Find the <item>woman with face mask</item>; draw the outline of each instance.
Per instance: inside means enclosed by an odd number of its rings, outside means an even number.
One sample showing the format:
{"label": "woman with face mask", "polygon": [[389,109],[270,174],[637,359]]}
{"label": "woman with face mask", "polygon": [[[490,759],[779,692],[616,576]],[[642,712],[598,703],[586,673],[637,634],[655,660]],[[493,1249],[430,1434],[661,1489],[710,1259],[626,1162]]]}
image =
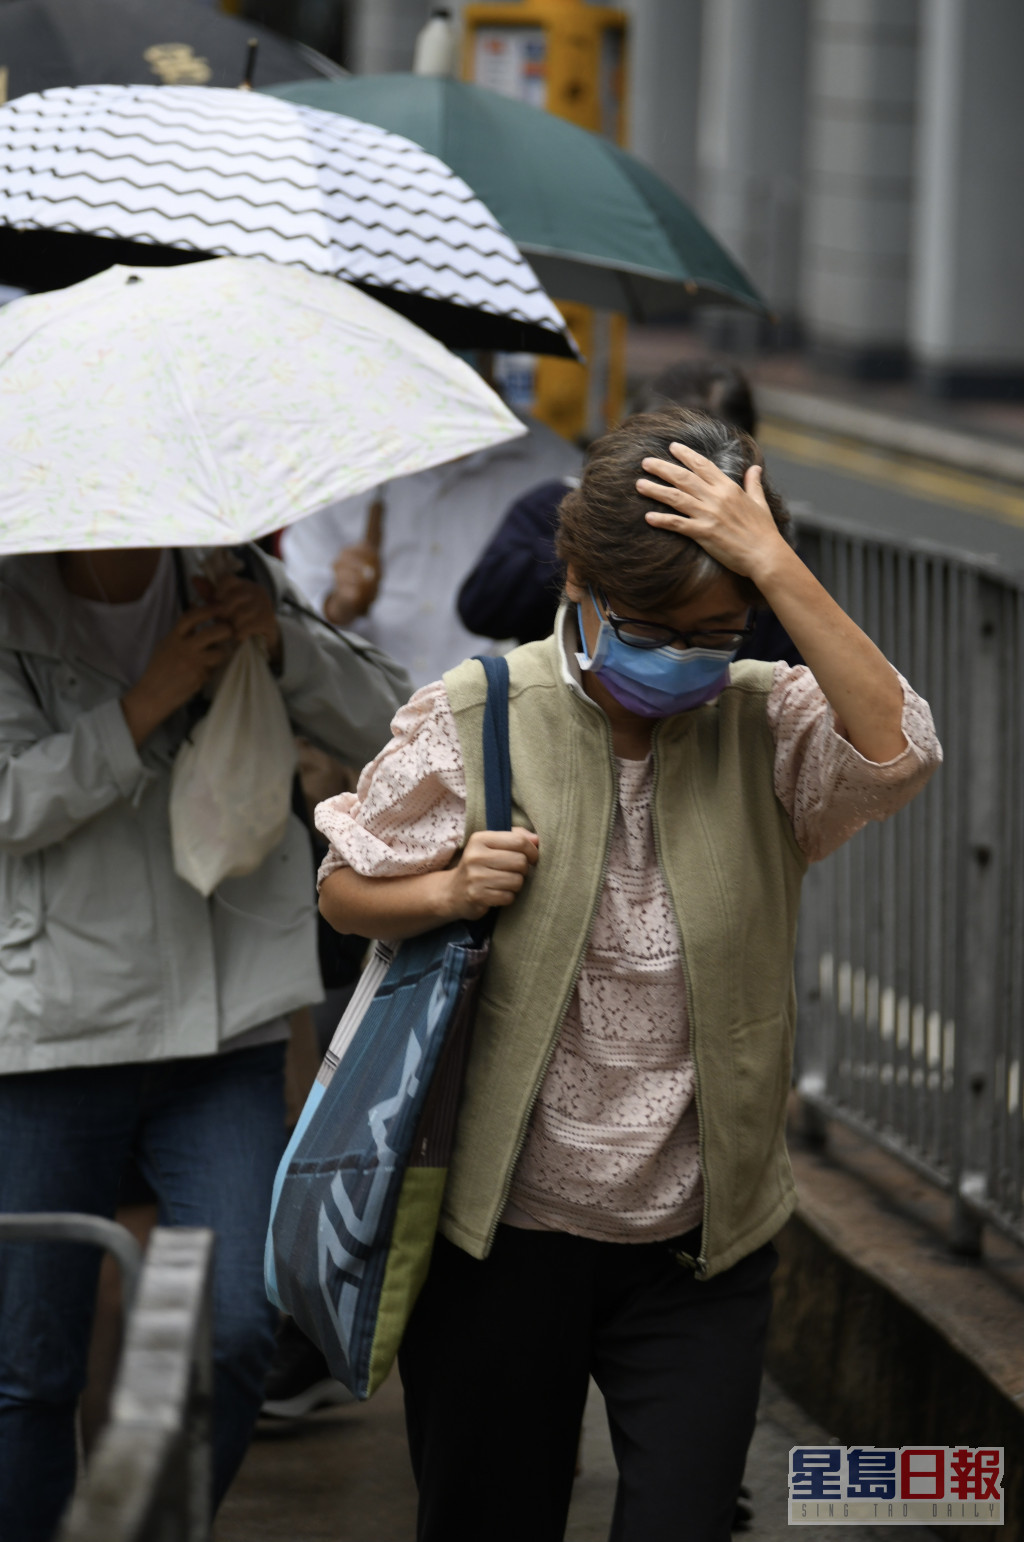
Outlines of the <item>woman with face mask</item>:
{"label": "woman with face mask", "polygon": [[[582,1410],[591,1373],[605,1396],[619,1474],[612,1542],[726,1542],[757,1404],[775,1254],[771,1240],[796,1203],[783,1135],[794,1031],[793,956],[802,873],[869,821],[893,814],[925,784],[941,757],[928,708],[807,570],[785,539],[786,512],[765,481],[755,441],[706,414],[675,409],[634,417],[591,447],[580,485],[561,504],[558,551],[566,567],[565,599],[552,636],[509,655],[513,830],[486,831],[483,812],[483,667],[471,660],[418,692],[393,723],[394,738],[350,793],[320,806],[316,820],[332,846],[321,872],[321,911],[339,930],[396,939],[501,906],[480,1001],[441,1224],[430,1271],[400,1352],[410,1444],[420,1495],[419,1542],[484,1535],[492,1542],[563,1537]],[[769,603],[808,664],[733,660],[759,604]]]}

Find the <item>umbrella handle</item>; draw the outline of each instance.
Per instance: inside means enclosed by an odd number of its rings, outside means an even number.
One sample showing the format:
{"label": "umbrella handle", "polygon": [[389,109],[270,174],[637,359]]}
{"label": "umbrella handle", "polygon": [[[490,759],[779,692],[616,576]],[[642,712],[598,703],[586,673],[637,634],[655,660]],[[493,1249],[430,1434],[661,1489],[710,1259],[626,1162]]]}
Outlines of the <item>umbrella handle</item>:
{"label": "umbrella handle", "polygon": [[246,91],[252,91],[256,63],[259,47],[259,38],[249,38],[248,43],[248,48],[246,64],[243,78],[239,85],[238,89]]}
{"label": "umbrella handle", "polygon": [[372,500],[369,506],[364,537],[364,542],[371,547],[379,554],[382,546],[383,528],[385,509],[385,503],[383,497],[379,495]]}

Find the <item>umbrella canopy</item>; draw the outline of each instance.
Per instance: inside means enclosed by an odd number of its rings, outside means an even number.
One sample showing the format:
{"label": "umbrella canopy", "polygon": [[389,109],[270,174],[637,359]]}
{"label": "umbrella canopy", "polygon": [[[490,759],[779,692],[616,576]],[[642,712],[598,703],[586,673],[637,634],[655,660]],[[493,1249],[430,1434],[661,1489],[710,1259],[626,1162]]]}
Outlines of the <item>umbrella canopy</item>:
{"label": "umbrella canopy", "polygon": [[509,237],[470,189],[437,158],[405,139],[355,120],[251,93],[193,86],[91,86],[57,89],[17,99],[0,110],[0,281],[34,290],[71,283],[121,260],[144,265],[194,260],[197,255],[261,256],[355,282],[454,347],[505,348],[573,356],[564,321]]}
{"label": "umbrella canopy", "polygon": [[99,83],[190,84],[238,87],[246,66],[248,38],[259,39],[256,84],[270,84],[315,74],[338,75],[344,72],[313,50],[294,44],[259,25],[236,19],[192,0],[49,0],[6,0],[0,6],[0,70],[7,70],[7,98],[60,86]]}
{"label": "umbrella canopy", "polygon": [[14,301],[0,315],[0,553],[135,546],[230,544],[260,536],[342,497],[520,435],[525,429],[468,365],[400,316],[347,284],[261,261],[227,259],[165,270],[114,268],[78,286]]}
{"label": "umbrella canopy", "polygon": [[742,270],[678,195],[640,161],[606,139],[541,110],[486,89],[448,78],[398,74],[300,82],[270,88],[273,96],[348,115],[400,133],[444,159],[491,209],[554,296],[624,312],[635,320],[652,320],[697,300],[740,305],[766,313],[767,306]]}

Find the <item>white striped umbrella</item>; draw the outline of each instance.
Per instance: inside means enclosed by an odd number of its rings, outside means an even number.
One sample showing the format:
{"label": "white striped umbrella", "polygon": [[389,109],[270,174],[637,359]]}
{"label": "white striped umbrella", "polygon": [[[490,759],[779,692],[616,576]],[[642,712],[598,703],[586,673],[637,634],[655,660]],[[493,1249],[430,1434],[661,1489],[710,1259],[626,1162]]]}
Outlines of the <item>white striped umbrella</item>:
{"label": "white striped umbrella", "polygon": [[53,89],[15,99],[0,111],[0,281],[37,289],[68,283],[122,260],[163,264],[208,255],[262,257],[356,283],[455,347],[519,348],[572,356],[564,322],[518,249],[467,185],[436,157],[400,136],[342,116],[246,92],[194,86],[86,86]]}

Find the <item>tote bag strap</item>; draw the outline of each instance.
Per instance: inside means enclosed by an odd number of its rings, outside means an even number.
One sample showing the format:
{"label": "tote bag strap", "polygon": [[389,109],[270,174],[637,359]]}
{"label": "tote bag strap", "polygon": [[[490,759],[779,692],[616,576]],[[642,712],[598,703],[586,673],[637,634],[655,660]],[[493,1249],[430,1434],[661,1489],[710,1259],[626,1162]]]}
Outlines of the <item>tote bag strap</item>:
{"label": "tote bag strap", "polygon": [[509,686],[509,670],[505,656],[478,656],[487,677],[487,696],[483,725],[483,745],[485,788],[486,825],[488,829],[508,831],[511,827],[511,777],[508,718]]}

